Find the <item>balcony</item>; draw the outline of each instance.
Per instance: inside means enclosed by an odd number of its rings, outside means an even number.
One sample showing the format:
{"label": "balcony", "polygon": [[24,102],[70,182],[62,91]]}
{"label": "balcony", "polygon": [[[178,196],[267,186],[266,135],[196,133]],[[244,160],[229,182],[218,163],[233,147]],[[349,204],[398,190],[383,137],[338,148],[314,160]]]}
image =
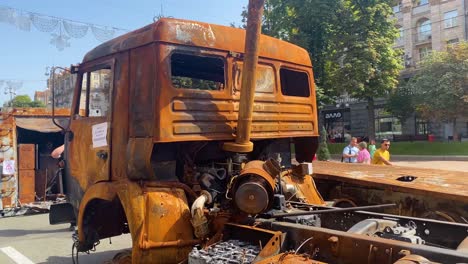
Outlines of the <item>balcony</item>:
{"label": "balcony", "polygon": [[422,13],[429,12],[430,10],[430,5],[428,4],[423,4],[425,5],[421,5],[419,6],[413,7],[412,12],[413,15],[421,14]]}

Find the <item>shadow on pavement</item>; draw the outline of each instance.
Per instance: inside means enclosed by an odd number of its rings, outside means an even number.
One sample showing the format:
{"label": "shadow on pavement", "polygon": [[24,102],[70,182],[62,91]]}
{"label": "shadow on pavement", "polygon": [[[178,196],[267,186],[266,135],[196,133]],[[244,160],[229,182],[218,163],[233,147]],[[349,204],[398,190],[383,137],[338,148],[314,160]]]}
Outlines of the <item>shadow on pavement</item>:
{"label": "shadow on pavement", "polygon": [[[92,252],[89,254],[84,253],[80,253],[78,259],[79,263],[91,263],[95,264],[108,263],[112,263],[112,260],[114,256],[118,253],[125,251],[123,250],[107,250],[109,251],[101,252]],[[47,260],[43,262],[37,264],[68,264],[73,263],[71,255],[66,257],[60,256],[49,256]],[[70,247],[70,251],[71,253],[71,249]]]}
{"label": "shadow on pavement", "polygon": [[68,229],[70,228],[64,228],[60,229],[42,230],[33,230],[29,229],[25,230],[21,229],[16,229],[0,230],[0,237],[15,237],[27,235],[42,234],[52,233],[67,232],[71,233],[73,232]]}

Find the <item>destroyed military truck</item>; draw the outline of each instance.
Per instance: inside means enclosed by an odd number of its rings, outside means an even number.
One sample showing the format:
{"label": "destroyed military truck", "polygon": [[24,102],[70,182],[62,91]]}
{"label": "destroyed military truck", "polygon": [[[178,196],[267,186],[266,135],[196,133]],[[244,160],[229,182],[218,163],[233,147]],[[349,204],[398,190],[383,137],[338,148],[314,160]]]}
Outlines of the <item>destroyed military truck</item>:
{"label": "destroyed military truck", "polygon": [[78,222],[73,247],[77,252],[87,252],[95,248],[102,239],[130,232],[132,240],[131,254],[116,256],[116,261],[139,263],[421,263],[428,260],[449,263],[468,261],[468,225],[391,215],[367,211],[394,205],[388,204],[351,208],[328,208],[316,189],[312,177],[312,160],[318,145],[317,110],[312,65],[307,51],[289,43],[259,34],[262,1],[251,1],[247,31],[240,29],[184,20],[163,18],[152,24],[102,44],[86,54],[82,63],[71,68],[77,79],[69,126],[65,128],[65,189],[69,203],[52,206],[50,214],[50,223]]}

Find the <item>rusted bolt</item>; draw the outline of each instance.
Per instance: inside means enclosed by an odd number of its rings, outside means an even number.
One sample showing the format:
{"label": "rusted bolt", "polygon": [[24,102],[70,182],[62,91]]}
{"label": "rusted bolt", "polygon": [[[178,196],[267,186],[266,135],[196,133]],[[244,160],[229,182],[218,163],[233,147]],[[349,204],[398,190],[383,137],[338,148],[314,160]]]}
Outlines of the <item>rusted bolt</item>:
{"label": "rusted bolt", "polygon": [[255,198],[255,196],[253,195],[249,195],[249,200],[254,200]]}
{"label": "rusted bolt", "polygon": [[378,251],[378,247],[375,246],[371,249],[375,252]]}
{"label": "rusted bolt", "polygon": [[390,254],[390,249],[386,249],[385,252],[387,255]]}

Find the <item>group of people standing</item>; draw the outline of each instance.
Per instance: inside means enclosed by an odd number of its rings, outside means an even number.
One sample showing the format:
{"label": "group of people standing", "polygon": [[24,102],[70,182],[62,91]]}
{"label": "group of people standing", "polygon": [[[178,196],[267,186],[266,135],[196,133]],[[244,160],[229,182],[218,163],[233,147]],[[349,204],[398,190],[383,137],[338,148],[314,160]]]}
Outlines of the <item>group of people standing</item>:
{"label": "group of people standing", "polygon": [[390,140],[386,139],[381,139],[381,144],[379,149],[376,149],[375,140],[371,140],[369,145],[364,141],[357,143],[357,138],[352,137],[349,144],[343,149],[342,158],[342,162],[351,163],[362,163],[366,164],[387,165],[393,165],[390,161],[390,155],[389,151],[390,144]]}

